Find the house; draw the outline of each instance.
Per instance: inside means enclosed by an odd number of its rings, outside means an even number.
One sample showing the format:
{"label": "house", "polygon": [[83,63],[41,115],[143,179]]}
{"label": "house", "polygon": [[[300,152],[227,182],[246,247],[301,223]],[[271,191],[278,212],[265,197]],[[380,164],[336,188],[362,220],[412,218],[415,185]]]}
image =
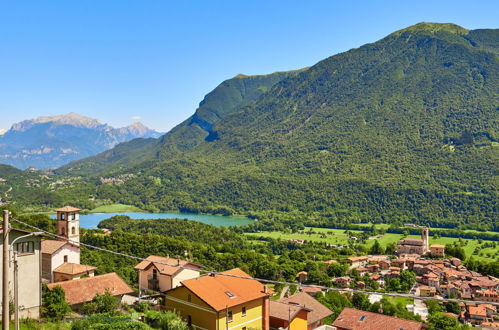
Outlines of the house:
{"label": "house", "polygon": [[307,330],[307,325],[308,313],[311,311],[305,307],[300,305],[290,304],[278,301],[270,301],[269,318],[269,323],[270,329],[306,330]]}
{"label": "house", "polygon": [[301,272],[297,273],[296,278],[298,278],[298,281],[301,283],[307,282],[308,278],[308,273],[305,271],[299,271]]}
{"label": "house", "polygon": [[342,277],[339,277],[334,279],[334,283],[338,286],[343,287],[349,287],[352,280],[350,277],[346,276]]}
{"label": "house", "polygon": [[[138,287],[141,292],[147,290],[164,292],[179,286],[182,281],[195,278],[200,276],[199,270],[202,266],[187,261],[176,258],[164,257],[151,255],[146,258],[147,260],[142,261],[133,268],[139,271]],[[188,269],[182,267],[187,267]]]}
{"label": "house", "polygon": [[41,241],[42,265],[42,278],[49,282],[54,282],[54,270],[65,263],[80,264],[80,247],[63,240],[50,240],[46,239]]}
{"label": "house", "polygon": [[436,244],[432,244],[430,247],[430,256],[442,258],[445,256],[445,247],[444,245]]}
{"label": "house", "polygon": [[[18,285],[19,318],[39,318],[40,314],[41,298],[41,256],[40,250],[41,246],[41,238],[37,236],[32,236],[20,239],[11,247],[17,251],[18,272],[19,276]],[[29,234],[29,231],[12,228],[9,232],[9,245],[16,238]],[[14,273],[13,264],[9,262],[9,292],[14,293]],[[4,237],[3,228],[0,227],[0,249],[2,249]],[[0,303],[2,303],[2,289],[0,286]],[[3,261],[3,255],[0,254],[0,265]]]}
{"label": "house", "polygon": [[59,282],[79,279],[86,276],[93,277],[96,267],[85,265],[78,264],[74,263],[64,263],[53,271],[53,276],[54,282]]}
{"label": "house", "polygon": [[497,291],[485,290],[481,290],[483,291],[478,291],[473,295],[474,300],[492,302],[498,302],[499,304],[499,294]]}
{"label": "house", "polygon": [[350,265],[350,269],[361,267],[365,266],[368,262],[368,257],[366,256],[359,256],[357,257],[350,257],[345,259],[346,262]]}
{"label": "house", "polygon": [[[333,312],[323,305],[318,301],[309,295],[303,292],[300,292],[289,297],[278,300],[278,302],[283,303],[289,305],[297,306],[301,306],[308,309],[307,318],[307,329],[310,330],[320,327],[324,324],[324,319],[333,314]],[[271,307],[271,311],[270,315],[272,320],[272,304]]]}
{"label": "house", "polygon": [[436,292],[436,288],[435,287],[431,287],[423,285],[421,285],[420,287],[419,285],[420,295],[420,296],[425,297],[431,297],[435,296]]}
{"label": "house", "polygon": [[472,324],[475,325],[479,325],[487,321],[487,309],[485,305],[480,305],[476,306],[468,306],[466,316],[466,320]]}
{"label": "house", "polygon": [[333,323],[333,326],[337,328],[337,330],[376,330],[380,329],[387,330],[398,330],[402,329],[407,330],[417,330],[424,329],[424,324],[420,322],[412,321],[386,315],[368,312],[351,308],[345,308],[336,319]]}
{"label": "house", "polygon": [[104,294],[108,292],[112,295],[120,299],[123,295],[135,292],[128,286],[124,280],[119,277],[116,273],[109,273],[107,274],[84,278],[77,280],[58,282],[48,284],[47,289],[51,290],[56,287],[59,286],[65,291],[66,301],[76,310],[80,309],[84,303],[92,301],[95,297],[96,294]]}
{"label": "house", "polygon": [[203,276],[181,282],[181,286],[177,287],[165,292],[165,309],[170,310],[175,310],[187,321],[188,325],[194,329],[203,329],[212,330],[225,328],[232,329],[238,329],[251,328],[269,330],[269,294],[266,286],[255,280],[239,277],[251,277],[243,271],[237,268],[220,274]]}

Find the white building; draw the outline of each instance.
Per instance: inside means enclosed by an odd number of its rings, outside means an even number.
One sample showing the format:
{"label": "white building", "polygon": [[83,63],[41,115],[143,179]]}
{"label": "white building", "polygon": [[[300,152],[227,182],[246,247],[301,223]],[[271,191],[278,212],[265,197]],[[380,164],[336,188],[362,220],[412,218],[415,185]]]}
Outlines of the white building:
{"label": "white building", "polygon": [[[40,251],[41,241],[40,237],[32,236],[18,240],[12,248],[18,252],[18,280],[19,318],[39,318],[40,314],[41,298],[41,255]],[[14,273],[13,264],[9,263],[9,295],[13,300],[14,294]],[[31,232],[12,228],[9,234],[10,245],[14,239],[28,234]],[[0,250],[3,249],[3,228],[0,228]],[[0,286],[0,305],[3,301],[2,286]],[[0,254],[0,266],[3,261],[3,254]]]}

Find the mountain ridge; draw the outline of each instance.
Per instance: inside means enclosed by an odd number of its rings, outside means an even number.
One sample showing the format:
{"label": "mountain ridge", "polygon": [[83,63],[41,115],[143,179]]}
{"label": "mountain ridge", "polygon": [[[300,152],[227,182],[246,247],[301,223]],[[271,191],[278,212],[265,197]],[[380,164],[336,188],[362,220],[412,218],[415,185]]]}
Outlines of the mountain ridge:
{"label": "mountain ridge", "polygon": [[10,129],[0,136],[0,162],[24,169],[29,167],[42,168],[54,168],[76,159],[90,156],[113,147],[119,143],[139,137],[159,137],[160,133],[150,129],[139,123],[134,123],[128,126],[120,128],[114,128],[95,119],[74,113],[64,115],[44,116],[29,120],[25,120],[14,124]]}

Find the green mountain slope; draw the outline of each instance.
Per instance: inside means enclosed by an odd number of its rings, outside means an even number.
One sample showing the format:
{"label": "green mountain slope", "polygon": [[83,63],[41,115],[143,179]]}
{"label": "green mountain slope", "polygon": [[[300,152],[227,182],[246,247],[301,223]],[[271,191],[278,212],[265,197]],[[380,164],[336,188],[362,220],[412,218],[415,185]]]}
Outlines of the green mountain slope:
{"label": "green mountain slope", "polygon": [[497,215],[496,192],[498,121],[498,30],[468,31],[455,25],[419,24],[392,34],[377,42],[333,56],[296,75],[279,81],[259,100],[228,115],[211,127],[211,142],[205,141],[173,158],[161,145],[156,149],[161,158],[127,170],[142,175],[122,186],[104,187],[101,196],[139,204],[144,200],[161,209],[177,208],[221,212],[264,210],[323,212],[334,218],[354,219],[364,218],[409,221],[431,221],[438,218],[453,222],[472,222],[493,223]]}
{"label": "green mountain slope", "polygon": [[333,56],[277,82],[253,102],[238,105],[219,118],[216,111],[205,113],[211,126],[203,128],[203,122],[186,122],[178,130],[196,129],[185,135],[164,136],[143,161],[127,168],[109,168],[108,174],[134,174],[133,178],[120,185],[87,185],[86,189],[97,197],[154,209],[176,209],[227,214],[231,213],[278,214],[282,218],[312,217],[328,221],[361,221],[425,223],[440,226],[472,225],[476,228],[499,230],[497,205],[498,143],[499,66],[498,61],[499,30],[467,30],[452,24],[423,23],[396,32],[379,41]]}
{"label": "green mountain slope", "polygon": [[96,156],[73,162],[60,168],[56,172],[61,174],[78,175],[87,175],[121,170],[126,167],[134,166],[146,160],[151,161],[161,154],[165,157],[169,158],[191,149],[205,140],[209,135],[213,126],[222,118],[239,108],[255,101],[275,84],[285,78],[296,75],[299,71],[290,71],[286,72],[278,72],[266,75],[258,75],[254,76],[238,75],[221,83],[213,91],[206,95],[193,116],[189,118],[158,139],[138,139],[123,143],[114,148],[101,153]]}

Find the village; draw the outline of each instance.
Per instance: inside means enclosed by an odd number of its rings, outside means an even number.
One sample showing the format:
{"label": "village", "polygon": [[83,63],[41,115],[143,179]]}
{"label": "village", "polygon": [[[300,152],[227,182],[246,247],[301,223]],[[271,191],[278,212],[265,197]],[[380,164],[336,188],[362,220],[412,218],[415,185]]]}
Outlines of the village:
{"label": "village", "polygon": [[[444,245],[429,245],[429,228],[421,227],[421,239],[402,239],[398,243],[395,255],[375,255],[348,257],[341,261],[331,260],[324,261],[325,265],[341,264],[348,268],[348,275],[331,278],[331,289],[309,283],[307,271],[297,273],[297,289],[293,294],[287,285],[286,290],[275,291],[273,285],[261,283],[239,268],[219,272],[209,272],[187,258],[151,255],[136,264],[134,271],[138,272],[138,282],[135,290],[115,273],[96,275],[96,266],[80,264],[80,240],[79,209],[69,206],[57,209],[57,239],[49,239],[44,233],[10,228],[9,241],[14,256],[9,255],[9,293],[2,292],[2,297],[9,297],[10,293],[15,292],[15,319],[39,319],[42,302],[42,285],[46,285],[48,290],[62,288],[73,311],[77,313],[97,295],[109,294],[130,305],[146,302],[154,305],[155,309],[177,311],[192,329],[325,329],[425,329],[424,323],[352,308],[344,308],[330,325],[325,322],[334,313],[316,299],[329,290],[338,290],[347,295],[360,290],[369,294],[369,302],[378,303],[385,294],[396,292],[390,288],[405,273],[414,273],[415,282],[407,294],[397,293],[402,297],[414,297],[414,303],[406,308],[426,321],[428,311],[424,302],[430,299],[439,302],[450,300],[459,300],[460,313],[446,313],[465,324],[486,329],[499,327],[497,308],[499,304],[499,279],[484,275],[466,269],[459,258],[446,258]],[[377,290],[372,289],[366,282],[376,283]],[[104,235],[110,231],[103,230]]]}

